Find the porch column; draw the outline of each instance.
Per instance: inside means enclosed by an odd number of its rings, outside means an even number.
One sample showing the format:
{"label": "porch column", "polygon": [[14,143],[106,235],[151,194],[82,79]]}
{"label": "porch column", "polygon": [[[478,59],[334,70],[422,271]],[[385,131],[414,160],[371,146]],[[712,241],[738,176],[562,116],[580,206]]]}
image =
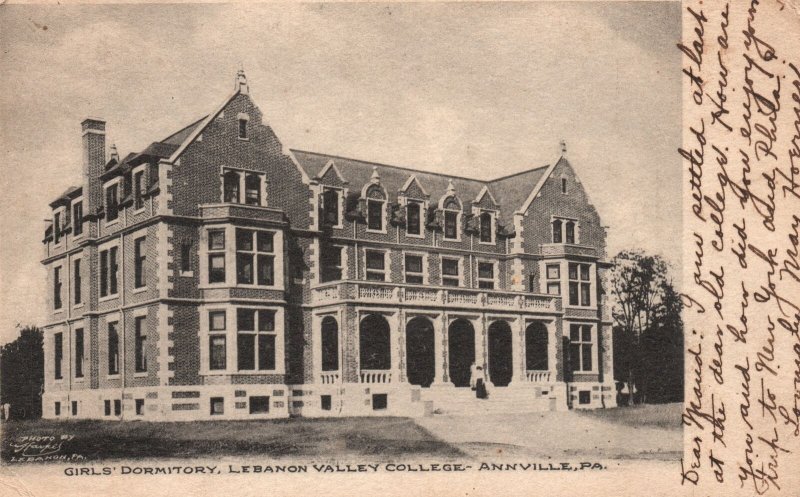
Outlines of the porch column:
{"label": "porch column", "polygon": [[441,317],[441,327],[440,331],[441,341],[441,353],[440,358],[442,366],[441,370],[442,380],[445,384],[450,382],[448,369],[449,337],[448,329],[449,325],[449,316],[444,312]]}
{"label": "porch column", "polygon": [[445,339],[444,323],[444,319],[435,318],[432,319],[434,334],[434,378],[432,386],[439,386],[444,385],[446,376],[445,371],[445,366],[444,355],[446,351],[444,343]]}
{"label": "porch column", "polygon": [[512,327],[512,362],[513,366],[511,383],[518,383],[523,384],[526,380],[526,365],[524,364],[525,358],[525,320],[523,316],[517,317],[517,333]]}
{"label": "porch column", "polygon": [[[311,337],[312,359],[312,375],[313,373],[312,383],[319,383],[321,380],[322,367],[321,366],[322,355],[321,350],[321,320],[319,316],[315,314],[312,314],[311,321]],[[340,363],[340,370],[341,368],[341,361]]]}
{"label": "porch column", "polygon": [[[394,349],[396,344],[398,358],[397,369],[398,375],[396,380],[393,381],[403,383],[407,382],[407,362],[405,340],[406,342],[406,316],[402,309],[398,310],[397,325],[397,330],[396,339],[392,344],[392,349]],[[394,367],[394,359],[392,363]]]}
{"label": "porch column", "polygon": [[482,368],[488,380],[486,381],[491,381],[488,377],[488,359],[487,355],[488,345],[487,320],[485,314],[482,314],[478,320],[475,339],[475,364]]}
{"label": "porch column", "polygon": [[393,315],[388,319],[389,325],[390,366],[391,380],[392,383],[399,382],[400,374],[400,356],[398,348],[400,317],[399,312]]}
{"label": "porch column", "polygon": [[552,320],[546,323],[546,327],[548,332],[548,369],[550,373],[550,382],[555,382],[559,365],[557,363],[557,343],[560,339],[557,333],[556,320]]}

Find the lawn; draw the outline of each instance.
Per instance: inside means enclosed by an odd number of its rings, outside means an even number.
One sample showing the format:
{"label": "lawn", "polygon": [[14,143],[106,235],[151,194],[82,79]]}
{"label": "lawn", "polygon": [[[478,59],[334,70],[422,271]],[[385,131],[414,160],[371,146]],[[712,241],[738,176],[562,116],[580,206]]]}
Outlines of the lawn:
{"label": "lawn", "polygon": [[433,436],[410,419],[381,417],[377,418],[299,419],[251,421],[211,421],[180,423],[77,421],[71,422],[44,420],[11,422],[3,425],[2,444],[2,460],[7,463],[15,454],[14,442],[19,443],[32,436],[48,436],[75,435],[74,439],[66,441],[59,454],[80,454],[88,461],[136,458],[184,458],[230,456],[266,456],[270,458],[324,458],[337,457],[386,460],[409,456],[420,456],[450,459],[463,456],[459,450]]}
{"label": "lawn", "polygon": [[577,414],[612,423],[635,427],[647,427],[667,429],[681,429],[682,404],[673,403],[671,404],[626,406],[617,408],[575,411]]}

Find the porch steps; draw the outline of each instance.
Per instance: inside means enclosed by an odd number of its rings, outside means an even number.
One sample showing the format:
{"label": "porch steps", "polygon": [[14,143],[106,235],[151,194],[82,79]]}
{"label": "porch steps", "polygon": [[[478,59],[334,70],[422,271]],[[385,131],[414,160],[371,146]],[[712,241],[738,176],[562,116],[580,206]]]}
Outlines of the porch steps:
{"label": "porch steps", "polygon": [[421,394],[422,400],[433,401],[433,412],[437,414],[460,415],[464,414],[515,413],[548,411],[554,408],[555,404],[548,395],[537,397],[534,390],[526,388],[515,388],[496,387],[488,389],[489,399],[479,399],[475,397],[475,392],[468,388],[422,389]]}

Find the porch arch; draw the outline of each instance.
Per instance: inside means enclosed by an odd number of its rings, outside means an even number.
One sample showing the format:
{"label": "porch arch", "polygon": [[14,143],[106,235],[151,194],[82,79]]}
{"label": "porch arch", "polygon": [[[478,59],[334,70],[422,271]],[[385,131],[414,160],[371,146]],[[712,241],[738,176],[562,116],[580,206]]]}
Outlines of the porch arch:
{"label": "porch arch", "polygon": [[534,321],[527,326],[525,332],[525,340],[526,370],[545,371],[549,369],[548,353],[549,343],[549,335],[545,323],[538,321]]}
{"label": "porch arch", "polygon": [[391,364],[390,326],[385,317],[379,314],[369,314],[361,320],[359,327],[360,367],[363,370],[390,370]]}
{"label": "porch arch", "polygon": [[426,317],[415,317],[408,322],[406,326],[406,376],[410,384],[429,387],[435,378],[435,344],[433,323]]}
{"label": "porch arch", "polygon": [[475,361],[475,333],[474,328],[471,322],[462,318],[454,320],[449,326],[448,331],[448,356],[449,374],[451,382],[457,387],[466,387],[470,385],[471,366]]}
{"label": "porch arch", "polygon": [[502,320],[493,322],[489,327],[488,332],[488,366],[489,378],[493,385],[497,387],[502,387],[506,386],[511,382],[513,374],[513,337],[511,328],[508,322]]}
{"label": "porch arch", "polygon": [[339,328],[336,319],[332,316],[326,316],[321,323],[321,368],[323,372],[339,370]]}

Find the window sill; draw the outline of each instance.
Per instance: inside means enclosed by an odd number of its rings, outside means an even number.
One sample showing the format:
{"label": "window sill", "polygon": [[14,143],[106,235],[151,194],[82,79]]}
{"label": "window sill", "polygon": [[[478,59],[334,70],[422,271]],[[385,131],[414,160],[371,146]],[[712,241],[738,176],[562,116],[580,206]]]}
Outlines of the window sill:
{"label": "window sill", "polygon": [[60,314],[64,312],[64,308],[62,307],[60,308],[54,308],[53,313],[54,314]]}
{"label": "window sill", "polygon": [[142,372],[137,372],[133,374],[134,378],[145,378],[149,376],[149,373],[146,371]]}
{"label": "window sill", "polygon": [[250,141],[250,139],[246,137],[242,138],[244,137],[237,137],[239,141]]}
{"label": "window sill", "polygon": [[106,375],[106,379],[109,380],[119,380],[120,378],[120,374],[108,374],[110,375]]}
{"label": "window sill", "polygon": [[144,287],[135,288],[130,292],[133,294],[139,294],[144,292],[148,290],[148,287],[146,286],[142,286]]}
{"label": "window sill", "polygon": [[406,232],[405,235],[407,238],[424,239],[426,235],[422,234],[413,234]]}
{"label": "window sill", "polygon": [[76,383],[85,383],[85,377],[81,376],[83,377],[76,377],[72,380]]}
{"label": "window sill", "polygon": [[234,371],[226,370],[207,370],[199,372],[201,376],[221,376],[242,375],[246,376],[267,375],[285,374],[285,372],[280,370],[264,370],[258,371],[248,370],[244,371],[232,370]]}
{"label": "window sill", "polygon": [[482,241],[478,241],[479,245],[483,245],[492,246],[496,245],[496,241],[486,242]]}
{"label": "window sill", "polygon": [[192,271],[180,271],[179,276],[182,277],[192,277],[194,276],[194,272]]}
{"label": "window sill", "polygon": [[134,209],[131,214],[133,215],[137,215],[142,213],[146,210],[144,204],[143,206],[137,209]]}
{"label": "window sill", "polygon": [[111,221],[103,223],[104,228],[106,228],[115,225],[119,223],[119,218],[117,218]]}
{"label": "window sill", "polygon": [[461,242],[461,238],[448,238],[444,237],[443,236],[442,241],[447,242]]}
{"label": "window sill", "polygon": [[80,309],[84,307],[84,303],[82,301],[81,303],[73,305],[73,309]]}
{"label": "window sill", "polygon": [[372,229],[368,228],[364,231],[366,231],[366,233],[380,234],[387,234],[388,232],[388,230],[384,230]]}
{"label": "window sill", "polygon": [[595,306],[588,306],[568,305],[564,305],[563,308],[565,310],[569,309],[570,310],[587,310],[596,311],[598,308]]}
{"label": "window sill", "polygon": [[101,303],[111,301],[119,298],[119,293],[115,294],[108,295],[104,297],[99,298],[98,302]]}

